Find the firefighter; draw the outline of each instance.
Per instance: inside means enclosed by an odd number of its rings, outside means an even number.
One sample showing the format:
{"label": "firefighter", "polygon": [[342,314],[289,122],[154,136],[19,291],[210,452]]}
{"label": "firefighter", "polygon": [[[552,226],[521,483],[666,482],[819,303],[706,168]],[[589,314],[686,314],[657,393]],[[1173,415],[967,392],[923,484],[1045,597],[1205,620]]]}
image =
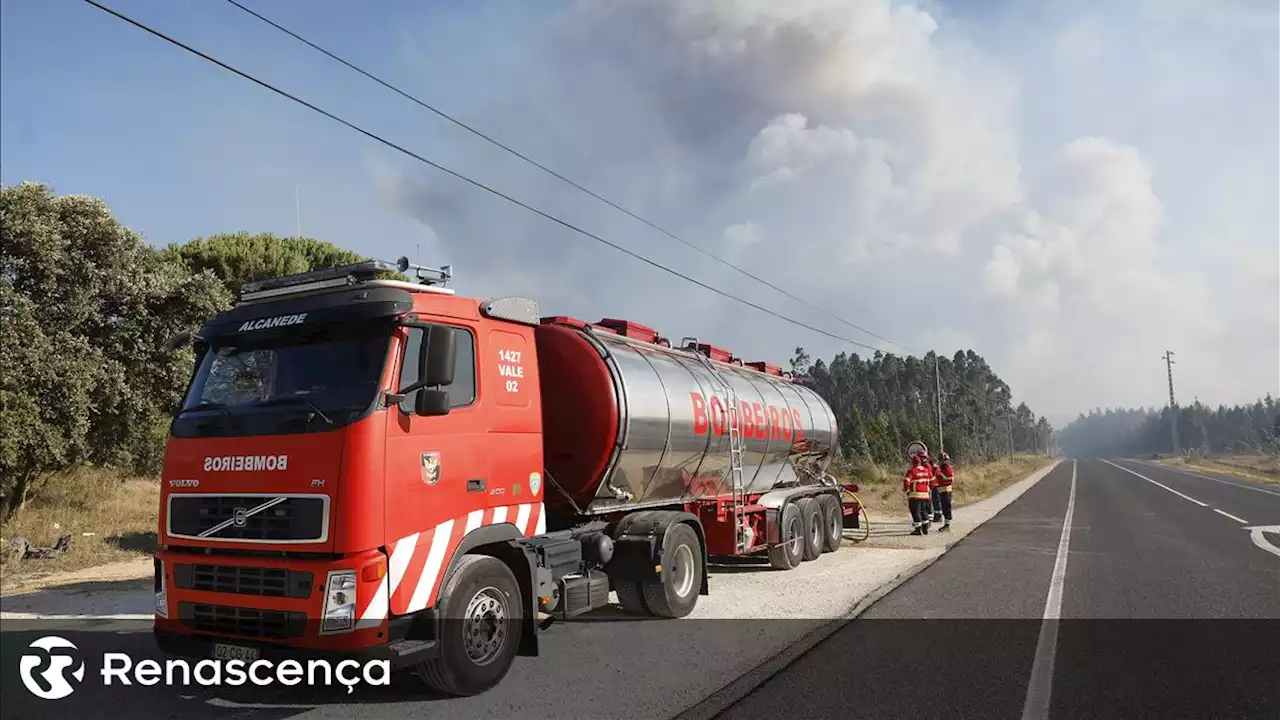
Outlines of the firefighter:
{"label": "firefighter", "polygon": [[[941,515],[945,520],[939,532],[950,532],[950,525],[952,518],[952,495],[955,473],[949,455],[943,451],[940,456],[941,464],[935,477],[935,491],[937,495],[935,509],[941,511]],[[934,518],[935,522],[940,519],[936,512]]]}
{"label": "firefighter", "polygon": [[934,523],[940,523],[942,520],[941,504],[939,487],[942,474],[940,464],[931,457],[929,460],[932,476],[930,486],[932,521]]}
{"label": "firefighter", "polygon": [[904,476],[903,489],[907,496],[909,509],[912,517],[913,527],[912,535],[927,535],[930,522],[930,487],[933,473],[926,460],[922,454],[913,457],[913,465]]}

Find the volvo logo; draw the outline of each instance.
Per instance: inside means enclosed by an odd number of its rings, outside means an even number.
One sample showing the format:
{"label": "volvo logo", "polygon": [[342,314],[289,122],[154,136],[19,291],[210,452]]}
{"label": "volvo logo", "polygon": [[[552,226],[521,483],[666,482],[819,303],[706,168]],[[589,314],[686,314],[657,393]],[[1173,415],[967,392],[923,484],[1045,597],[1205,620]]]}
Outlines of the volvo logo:
{"label": "volvo logo", "polygon": [[247,517],[247,510],[242,507],[236,507],[233,512],[233,524],[237,527],[243,527],[246,525]]}

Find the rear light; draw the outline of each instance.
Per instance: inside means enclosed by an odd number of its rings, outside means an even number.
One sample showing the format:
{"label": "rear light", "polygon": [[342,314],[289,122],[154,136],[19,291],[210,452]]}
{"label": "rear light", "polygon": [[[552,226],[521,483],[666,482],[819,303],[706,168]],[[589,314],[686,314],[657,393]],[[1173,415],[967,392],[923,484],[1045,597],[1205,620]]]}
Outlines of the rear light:
{"label": "rear light", "polygon": [[321,634],[350,632],[355,626],[356,574],[354,570],[331,571],[327,579],[322,619]]}
{"label": "rear light", "polygon": [[162,561],[158,558],[153,558],[154,566],[154,580],[153,584],[154,602],[154,610],[156,615],[165,619],[169,617],[167,601],[166,585],[164,575],[164,569]]}

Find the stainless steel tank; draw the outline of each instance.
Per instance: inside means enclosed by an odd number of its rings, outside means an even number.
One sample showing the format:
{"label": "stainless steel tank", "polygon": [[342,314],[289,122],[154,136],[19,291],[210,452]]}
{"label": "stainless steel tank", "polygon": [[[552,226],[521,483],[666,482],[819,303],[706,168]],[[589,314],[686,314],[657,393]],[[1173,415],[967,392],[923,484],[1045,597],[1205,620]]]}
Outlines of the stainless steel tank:
{"label": "stainless steel tank", "polygon": [[[837,436],[837,422],[829,405],[812,390],[784,378],[729,363],[713,361],[697,353],[583,328],[546,324],[539,328],[538,343],[544,405],[554,409],[544,413],[547,470],[583,513],[596,514],[632,507],[660,505],[729,494],[729,439],[723,410],[728,400],[722,381],[733,387],[741,408],[744,445],[743,476],[746,493],[763,493],[780,486],[812,483],[829,466]],[[581,453],[604,454],[606,441],[610,447],[597,464],[583,463]]]}

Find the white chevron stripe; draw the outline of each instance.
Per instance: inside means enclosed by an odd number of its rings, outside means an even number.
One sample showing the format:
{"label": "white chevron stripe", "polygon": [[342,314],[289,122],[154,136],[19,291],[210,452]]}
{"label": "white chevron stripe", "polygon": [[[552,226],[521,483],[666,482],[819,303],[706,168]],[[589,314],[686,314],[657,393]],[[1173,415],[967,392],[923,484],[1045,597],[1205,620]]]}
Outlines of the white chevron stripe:
{"label": "white chevron stripe", "polygon": [[406,568],[413,556],[420,533],[414,533],[396,542],[389,563],[388,575],[390,580],[389,596],[394,594],[404,576]]}
{"label": "white chevron stripe", "polygon": [[494,509],[493,524],[501,524],[506,522],[508,507],[506,506],[501,506]]}
{"label": "white chevron stripe", "polygon": [[378,626],[387,616],[389,609],[389,589],[388,577],[384,576],[381,581],[374,595],[357,623],[357,629],[362,629]]}
{"label": "white chevron stripe", "polygon": [[409,603],[408,612],[414,612],[424,609],[438,577],[447,551],[449,548],[454,520],[450,519],[439,524],[434,531],[430,549],[425,566]]}
{"label": "white chevron stripe", "polygon": [[520,532],[525,535],[528,535],[528,523],[531,511],[531,504],[522,504],[518,506],[517,518],[515,523]]}
{"label": "white chevron stripe", "polygon": [[546,532],[545,511],[545,506],[540,504],[538,518],[534,535],[540,535]]}
{"label": "white chevron stripe", "polygon": [[481,526],[483,520],[484,510],[480,509],[471,512],[468,515],[463,535],[464,537],[468,534]]}

